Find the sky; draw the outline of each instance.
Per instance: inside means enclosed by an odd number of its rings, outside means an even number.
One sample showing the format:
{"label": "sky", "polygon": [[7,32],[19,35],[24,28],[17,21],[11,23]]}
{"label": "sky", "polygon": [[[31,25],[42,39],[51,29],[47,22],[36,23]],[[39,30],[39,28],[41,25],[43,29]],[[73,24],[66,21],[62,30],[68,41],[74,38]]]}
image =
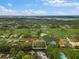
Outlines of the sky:
{"label": "sky", "polygon": [[1,16],[6,15],[13,15],[11,16],[15,15],[30,16],[35,16],[50,15],[79,15],[79,0],[0,0],[0,15],[3,15]]}

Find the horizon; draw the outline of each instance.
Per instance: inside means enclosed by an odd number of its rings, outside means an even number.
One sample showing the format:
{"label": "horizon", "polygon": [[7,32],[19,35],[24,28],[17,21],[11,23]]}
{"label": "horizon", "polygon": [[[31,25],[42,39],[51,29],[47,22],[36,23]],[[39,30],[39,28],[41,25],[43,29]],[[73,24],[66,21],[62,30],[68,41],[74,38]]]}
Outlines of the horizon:
{"label": "horizon", "polygon": [[20,16],[29,17],[33,16],[31,17],[49,17],[47,16],[51,17],[52,16],[52,17],[56,16],[54,17],[58,16],[56,17],[63,16],[61,17],[65,16],[66,17],[71,16],[72,17],[77,16],[78,18],[79,15],[4,15],[0,15],[0,17],[4,16],[5,17],[11,16],[9,17],[16,16],[14,17]]}

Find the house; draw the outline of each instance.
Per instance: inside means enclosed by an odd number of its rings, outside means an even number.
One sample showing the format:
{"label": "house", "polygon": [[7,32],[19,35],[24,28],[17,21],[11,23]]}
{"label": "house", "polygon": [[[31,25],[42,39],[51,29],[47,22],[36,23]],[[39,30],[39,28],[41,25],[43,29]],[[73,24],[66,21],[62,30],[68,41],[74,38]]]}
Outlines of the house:
{"label": "house", "polygon": [[0,35],[0,38],[9,38],[9,34],[2,34],[4,35]]}
{"label": "house", "polygon": [[42,37],[48,35],[45,33],[41,33],[40,36]]}
{"label": "house", "polygon": [[32,44],[33,40],[34,39],[28,38],[25,42],[29,44]]}
{"label": "house", "polygon": [[23,35],[21,35],[20,34],[19,39],[21,39],[25,36]]}
{"label": "house", "polygon": [[60,47],[64,47],[67,46],[68,43],[63,39],[60,39],[59,44]]}
{"label": "house", "polygon": [[79,42],[68,42],[73,46],[71,47],[79,46]]}
{"label": "house", "polygon": [[46,41],[44,40],[34,40],[32,44],[32,48],[35,49],[47,49]]}
{"label": "house", "polygon": [[49,41],[49,45],[54,46],[56,45],[56,42],[55,41],[51,41],[50,43]]}
{"label": "house", "polygon": [[41,52],[43,51],[38,51],[37,54],[38,58],[37,56],[37,59],[49,59],[46,54],[47,53]]}
{"label": "house", "polygon": [[11,34],[9,38],[17,38],[18,36],[18,34],[12,34],[12,36]]}
{"label": "house", "polygon": [[29,54],[33,56],[35,53],[35,51],[30,51]]}

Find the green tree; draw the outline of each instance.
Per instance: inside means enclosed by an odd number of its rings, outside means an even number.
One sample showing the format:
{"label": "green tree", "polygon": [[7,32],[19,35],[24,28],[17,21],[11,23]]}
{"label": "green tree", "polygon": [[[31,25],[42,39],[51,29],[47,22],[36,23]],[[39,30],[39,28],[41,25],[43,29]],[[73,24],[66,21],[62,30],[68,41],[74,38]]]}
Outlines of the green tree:
{"label": "green tree", "polygon": [[21,58],[25,55],[24,51],[20,51],[16,54],[15,59],[23,59]]}
{"label": "green tree", "polygon": [[59,51],[57,47],[48,46],[47,53],[49,58],[52,59],[58,59],[59,55]]}
{"label": "green tree", "polygon": [[23,59],[31,59],[31,56],[30,55],[26,55],[21,58]]}
{"label": "green tree", "polygon": [[72,59],[79,59],[79,52],[77,51],[73,51],[73,54]]}
{"label": "green tree", "polygon": [[40,35],[42,32],[42,30],[40,28],[39,31],[37,33],[38,37],[40,37]]}
{"label": "green tree", "polygon": [[12,48],[11,47],[10,52],[12,55],[16,55],[17,52],[15,48]]}

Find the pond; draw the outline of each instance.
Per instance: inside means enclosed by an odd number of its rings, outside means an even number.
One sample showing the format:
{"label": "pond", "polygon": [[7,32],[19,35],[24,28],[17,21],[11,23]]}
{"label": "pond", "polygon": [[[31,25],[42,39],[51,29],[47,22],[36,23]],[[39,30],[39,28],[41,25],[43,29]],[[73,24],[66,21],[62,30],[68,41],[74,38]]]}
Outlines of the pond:
{"label": "pond", "polygon": [[67,59],[67,58],[63,52],[60,52],[60,58],[63,59]]}

